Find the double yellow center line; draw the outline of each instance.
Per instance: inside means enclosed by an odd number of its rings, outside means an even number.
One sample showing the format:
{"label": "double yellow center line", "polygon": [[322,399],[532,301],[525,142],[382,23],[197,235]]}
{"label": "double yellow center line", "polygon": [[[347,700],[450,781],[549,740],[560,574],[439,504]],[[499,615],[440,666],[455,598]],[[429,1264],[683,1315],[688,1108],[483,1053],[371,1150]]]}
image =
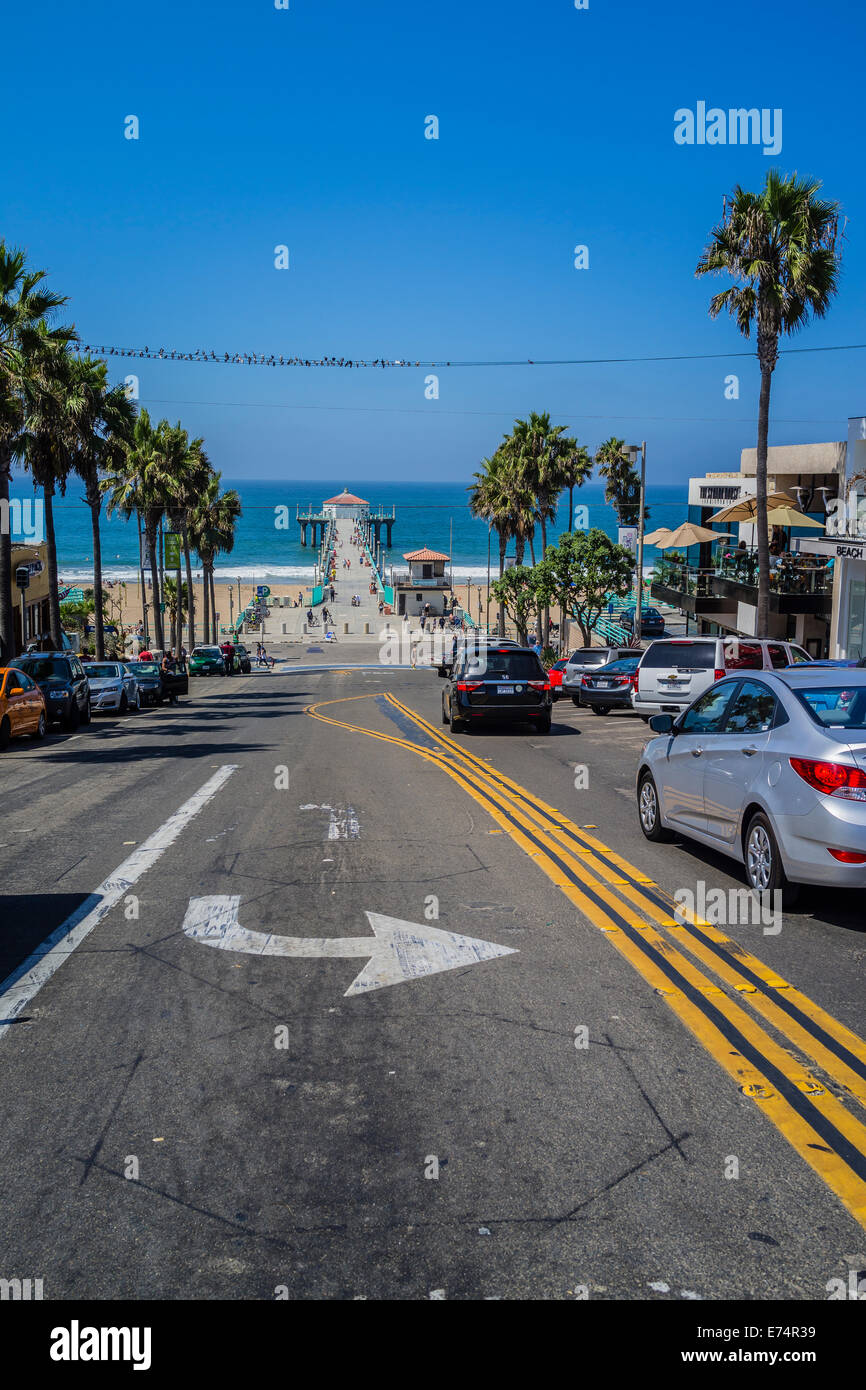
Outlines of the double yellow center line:
{"label": "double yellow center line", "polygon": [[[866,1227],[866,1127],[848,1108],[852,1101],[866,1106],[866,1043],[715,926],[678,908],[652,879],[562,813],[468,751],[390,694],[386,698],[402,723],[408,721],[424,735],[432,747],[333,718],[320,711],[345,699],[314,704],[305,711],[318,720],[401,747],[437,765],[490,813],[493,819],[646,980],[693,1034],[859,1220]],[[827,1079],[820,1079],[775,1040],[743,1006],[743,1002],[816,1065]],[[696,961],[713,973],[704,975]]]}

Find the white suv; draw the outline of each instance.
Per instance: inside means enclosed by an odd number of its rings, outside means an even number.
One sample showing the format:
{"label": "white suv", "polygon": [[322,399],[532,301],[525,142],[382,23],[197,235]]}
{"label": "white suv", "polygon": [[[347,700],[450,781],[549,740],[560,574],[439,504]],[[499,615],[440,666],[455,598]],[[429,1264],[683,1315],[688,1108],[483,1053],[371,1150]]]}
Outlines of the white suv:
{"label": "white suv", "polygon": [[786,641],[729,636],[725,638],[711,637],[694,637],[653,641],[645,650],[638,667],[636,684],[631,697],[632,705],[644,721],[659,713],[679,714],[712,684],[732,671],[778,669],[812,660],[804,649]]}

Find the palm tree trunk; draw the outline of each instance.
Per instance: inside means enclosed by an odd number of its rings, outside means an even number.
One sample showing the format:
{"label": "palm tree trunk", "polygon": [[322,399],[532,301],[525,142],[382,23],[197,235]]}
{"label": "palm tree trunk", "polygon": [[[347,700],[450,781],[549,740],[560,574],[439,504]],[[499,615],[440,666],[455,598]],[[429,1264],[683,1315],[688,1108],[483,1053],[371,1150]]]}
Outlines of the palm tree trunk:
{"label": "palm tree trunk", "polygon": [[46,543],[49,595],[49,621],[52,644],[56,651],[62,650],[62,632],[60,612],[55,530],[53,515],[53,484],[43,487],[44,501],[45,535]]}
{"label": "palm tree trunk", "polygon": [[569,518],[568,529],[571,533],[573,526],[573,501],[574,485],[570,484],[568,489],[569,495]]}
{"label": "palm tree trunk", "polygon": [[210,637],[210,596],[208,578],[208,573],[206,560],[200,556],[202,567],[203,591],[203,639],[205,643],[209,643]]}
{"label": "palm tree trunk", "polygon": [[216,608],[214,572],[215,566],[213,558],[209,568],[209,578],[211,602],[212,640],[213,645],[218,643],[218,617]]}
{"label": "palm tree trunk", "polygon": [[[14,609],[12,593],[11,548],[11,527],[0,524],[0,660],[4,665],[14,656]],[[11,455],[4,449],[0,458],[0,511],[5,519],[8,514],[8,506],[10,487]]]}
{"label": "palm tree trunk", "polygon": [[94,501],[88,498],[91,513],[94,571],[94,602],[95,650],[97,659],[103,661],[105,654],[103,605],[103,587],[101,553],[101,539],[99,522],[101,503],[101,497]]}
{"label": "palm tree trunk", "polygon": [[149,632],[147,595],[143,561],[142,538],[142,524],[140,512],[136,512],[138,530],[140,583],[142,603],[142,614],[145,648],[146,650],[149,643]]}
{"label": "palm tree trunk", "polygon": [[182,531],[186,573],[188,612],[188,643],[189,651],[192,651],[195,645],[195,614],[191,558],[188,529],[185,518],[182,524]]}
{"label": "palm tree trunk", "polygon": [[[503,578],[508,537],[504,530],[499,530],[499,578]],[[499,604],[498,627],[498,634],[500,638],[504,638],[505,634],[505,605],[501,602]]]}
{"label": "palm tree trunk", "polygon": [[[542,533],[542,556],[546,555],[547,543],[547,523],[544,511],[547,502],[547,498],[539,498],[542,509],[540,518],[540,522]],[[549,604],[545,603],[541,617],[543,629],[541,639],[542,649],[548,646],[549,623]]]}
{"label": "palm tree trunk", "polygon": [[156,527],[154,523],[146,519],[145,526],[146,543],[149,553],[153,601],[153,624],[155,641],[154,645],[158,650],[163,651],[165,646],[163,616],[160,606],[161,598],[159,575],[159,564],[157,550],[157,536]]}
{"label": "palm tree trunk", "polygon": [[769,638],[769,600],[770,596],[769,539],[767,519],[767,470],[769,411],[772,367],[762,360],[759,406],[756,470],[756,515],[758,562],[758,587],[755,636]]}
{"label": "palm tree trunk", "polygon": [[532,562],[532,566],[535,567],[536,563],[536,559],[534,547],[534,530],[529,536],[528,540]]}

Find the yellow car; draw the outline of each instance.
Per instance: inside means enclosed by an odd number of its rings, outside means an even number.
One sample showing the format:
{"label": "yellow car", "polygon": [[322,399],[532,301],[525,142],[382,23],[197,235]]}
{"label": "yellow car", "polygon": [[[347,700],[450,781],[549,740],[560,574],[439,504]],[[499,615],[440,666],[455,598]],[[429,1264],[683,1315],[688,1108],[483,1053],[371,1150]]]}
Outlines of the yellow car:
{"label": "yellow car", "polygon": [[38,686],[25,672],[14,667],[8,668],[0,667],[0,750],[8,745],[10,738],[27,734],[40,739],[46,735],[46,710],[44,698]]}

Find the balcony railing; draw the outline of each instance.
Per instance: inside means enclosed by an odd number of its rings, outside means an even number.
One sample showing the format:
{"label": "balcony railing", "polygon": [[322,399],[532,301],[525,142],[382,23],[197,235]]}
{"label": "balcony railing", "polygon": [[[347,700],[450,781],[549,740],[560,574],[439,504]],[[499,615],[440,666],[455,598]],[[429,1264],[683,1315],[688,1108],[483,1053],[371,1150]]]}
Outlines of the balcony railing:
{"label": "balcony railing", "polygon": [[[753,551],[736,551],[720,556],[715,567],[700,569],[669,561],[662,561],[656,565],[655,581],[672,589],[698,596],[712,596],[720,591],[712,582],[719,579],[756,589],[758,568],[757,553]],[[804,564],[801,556],[785,554],[779,557],[771,557],[770,588],[772,592],[789,595],[827,595],[833,590],[833,570],[825,565]]]}
{"label": "balcony railing", "polygon": [[399,584],[405,587],[428,588],[451,588],[450,579],[445,575],[426,578],[419,578],[407,569],[395,569],[393,571],[393,584]]}

